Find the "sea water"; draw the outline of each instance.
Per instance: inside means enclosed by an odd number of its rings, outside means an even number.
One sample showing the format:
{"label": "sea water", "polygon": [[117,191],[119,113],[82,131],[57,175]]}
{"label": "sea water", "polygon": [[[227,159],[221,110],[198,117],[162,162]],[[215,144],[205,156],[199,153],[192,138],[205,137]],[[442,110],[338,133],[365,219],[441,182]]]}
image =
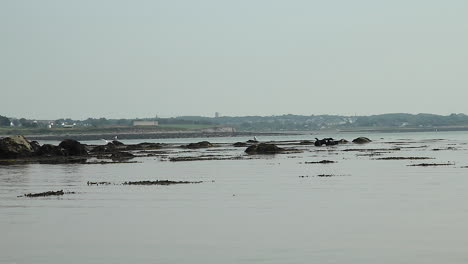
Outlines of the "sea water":
{"label": "sea water", "polygon": [[[146,157],[134,159],[140,163],[104,164],[61,164],[57,165],[35,164],[0,166],[0,263],[293,263],[468,263],[468,167],[468,133],[461,132],[425,133],[362,134],[374,141],[365,145],[348,144],[330,147],[316,147],[312,145],[290,146],[304,152],[253,157],[244,159],[172,162],[163,157]],[[144,141],[180,144],[205,140],[220,143],[232,143],[250,138],[209,138],[205,139],[176,139],[129,141],[121,140],[126,144]],[[143,180],[204,181],[199,184],[185,184],[165,186],[127,186],[121,182]],[[183,155],[213,154],[244,157],[244,148],[229,147],[217,152],[201,150]],[[260,141],[281,140],[307,140],[330,136],[305,134],[293,136],[259,137]],[[36,198],[17,197],[25,193],[63,190],[74,194]],[[428,157],[434,159],[422,160],[377,160],[381,157]],[[430,167],[408,166],[420,163],[450,163],[451,165]],[[358,136],[353,134],[339,134],[331,136],[350,140]],[[87,185],[88,181],[105,181],[113,184],[107,185]],[[332,164],[308,164],[321,160],[333,160]],[[374,149],[374,151],[355,151],[355,149]],[[168,155],[181,155],[175,150]]]}

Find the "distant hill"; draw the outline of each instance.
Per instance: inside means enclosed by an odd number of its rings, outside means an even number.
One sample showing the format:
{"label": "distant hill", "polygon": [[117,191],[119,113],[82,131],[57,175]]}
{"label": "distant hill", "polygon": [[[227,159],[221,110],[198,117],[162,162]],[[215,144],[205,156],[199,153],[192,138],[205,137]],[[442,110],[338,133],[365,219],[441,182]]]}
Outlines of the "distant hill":
{"label": "distant hill", "polygon": [[345,130],[366,128],[371,129],[393,128],[394,129],[408,129],[412,128],[416,129],[444,127],[461,127],[468,126],[468,116],[464,114],[453,114],[446,116],[431,114],[418,114],[393,113],[367,116],[351,116],[329,115],[312,115],[308,116],[298,115],[260,116],[226,117],[213,118],[197,116],[182,116],[175,119],[190,120],[195,120],[233,126],[241,131],[267,131],[290,130],[312,130],[335,129],[341,129]]}
{"label": "distant hill", "polygon": [[[265,132],[278,131],[297,131],[338,130],[348,131],[359,130],[401,130],[414,131],[437,129],[468,129],[468,116],[464,114],[451,114],[446,116],[431,114],[420,114],[392,113],[379,115],[363,116],[319,115],[294,115],[290,114],[271,116],[241,116],[237,117],[233,116],[214,117],[192,116],[183,116],[171,118],[142,118],[136,120],[154,120],[159,122],[161,128],[176,128],[192,129],[219,126],[227,126],[235,128],[238,131],[261,131]],[[132,126],[132,122],[137,119],[121,119],[89,118],[85,120],[60,119],[52,122],[56,124],[72,124],[78,128],[125,127]],[[35,120],[28,120],[24,118],[19,119],[2,117],[0,126],[10,126],[10,121],[18,127],[28,127],[45,128],[48,123]]]}

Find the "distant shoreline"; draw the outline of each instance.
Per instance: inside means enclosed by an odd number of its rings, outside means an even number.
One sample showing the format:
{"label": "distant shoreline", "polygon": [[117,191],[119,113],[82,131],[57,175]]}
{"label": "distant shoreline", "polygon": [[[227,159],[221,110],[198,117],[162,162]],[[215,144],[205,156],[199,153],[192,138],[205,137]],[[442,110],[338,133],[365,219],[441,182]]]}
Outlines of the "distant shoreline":
{"label": "distant shoreline", "polygon": [[356,132],[363,133],[395,133],[418,132],[438,132],[461,131],[468,131],[468,127],[465,126],[461,127],[433,127],[427,128],[429,127],[423,128],[373,128],[341,129],[336,132],[345,133],[358,133]]}
{"label": "distant shoreline", "polygon": [[120,139],[156,139],[179,138],[200,138],[221,137],[225,137],[260,136],[273,136],[292,135],[295,133],[281,132],[205,132],[195,131],[191,132],[185,131],[187,132],[164,132],[142,133],[94,133],[72,134],[50,135],[25,135],[28,139],[33,140],[62,140],[66,138],[70,139],[81,140],[95,140],[106,139],[111,140],[116,136]]}
{"label": "distant shoreline", "polygon": [[[199,138],[222,137],[234,137],[273,136],[296,135],[312,134],[343,133],[401,133],[424,132],[437,132],[460,131],[468,131],[468,127],[462,126],[464,127],[448,127],[414,128],[366,128],[344,129],[317,130],[293,131],[292,130],[286,131],[264,132],[255,131],[233,132],[220,132],[194,131],[120,131],[89,133],[79,133],[45,134],[33,134],[23,133],[29,140],[62,140],[64,139],[87,140],[113,139],[116,135],[119,139],[156,139],[179,138]],[[10,136],[12,135],[0,135],[0,138]]]}

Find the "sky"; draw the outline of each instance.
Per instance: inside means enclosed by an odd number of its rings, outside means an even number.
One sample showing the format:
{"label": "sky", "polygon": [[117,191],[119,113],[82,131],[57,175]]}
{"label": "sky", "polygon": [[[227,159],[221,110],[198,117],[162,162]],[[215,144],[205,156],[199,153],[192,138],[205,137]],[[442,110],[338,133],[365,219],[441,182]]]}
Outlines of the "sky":
{"label": "sky", "polygon": [[99,0],[0,0],[0,115],[41,119],[104,117],[108,118],[167,117],[186,115],[214,116],[215,111],[227,116],[296,114],[307,115],[320,114],[365,115],[387,113],[433,113],[437,114],[468,113],[468,1],[464,0],[333,0],[327,1],[301,0],[196,0],[139,1]]}

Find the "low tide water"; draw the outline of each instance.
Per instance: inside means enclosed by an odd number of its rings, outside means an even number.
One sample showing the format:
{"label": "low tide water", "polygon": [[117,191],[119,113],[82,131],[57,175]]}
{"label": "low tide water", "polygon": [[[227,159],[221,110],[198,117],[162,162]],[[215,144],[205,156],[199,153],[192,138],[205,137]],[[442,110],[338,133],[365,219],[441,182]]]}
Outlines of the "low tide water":
{"label": "low tide water", "polygon": [[[136,158],[141,163],[121,164],[63,164],[57,165],[35,164],[0,166],[0,263],[278,263],[468,263],[468,167],[468,132],[443,132],[437,133],[403,133],[366,135],[374,141],[365,145],[350,144],[326,147],[318,147],[307,145],[290,146],[303,152],[254,157],[246,159],[173,162],[158,156]],[[212,154],[244,157],[244,148],[229,147],[214,151],[205,149],[181,154],[175,148],[168,156]],[[204,181],[199,184],[184,184],[165,186],[127,186],[120,183],[143,180]],[[23,194],[48,191],[64,190],[75,194],[37,198],[17,197]],[[322,134],[259,138],[260,141],[312,139]],[[229,143],[247,140],[247,138],[209,138],[210,142]],[[382,157],[428,157],[428,160],[377,160]],[[170,140],[147,140],[154,142],[196,142],[203,139],[174,139]],[[445,166],[407,166],[420,163],[451,163]],[[88,186],[87,181],[107,181],[110,185]],[[332,164],[307,164],[322,160],[336,161]],[[332,137],[352,139],[356,135],[344,134]],[[138,142],[122,140],[126,144]]]}

